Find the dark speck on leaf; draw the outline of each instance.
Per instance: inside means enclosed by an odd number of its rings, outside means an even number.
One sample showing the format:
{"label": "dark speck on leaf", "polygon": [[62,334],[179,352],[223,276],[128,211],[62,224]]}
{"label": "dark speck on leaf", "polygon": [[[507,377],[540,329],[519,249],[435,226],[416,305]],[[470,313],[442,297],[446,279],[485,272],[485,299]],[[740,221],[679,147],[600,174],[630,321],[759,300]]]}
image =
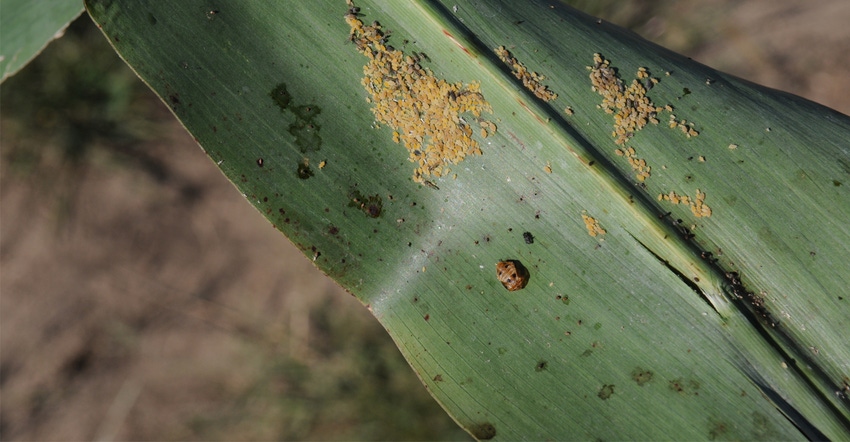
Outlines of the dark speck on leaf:
{"label": "dark speck on leaf", "polygon": [[535,368],[535,371],[540,372],[545,371],[548,367],[548,362],[544,360],[539,360]]}

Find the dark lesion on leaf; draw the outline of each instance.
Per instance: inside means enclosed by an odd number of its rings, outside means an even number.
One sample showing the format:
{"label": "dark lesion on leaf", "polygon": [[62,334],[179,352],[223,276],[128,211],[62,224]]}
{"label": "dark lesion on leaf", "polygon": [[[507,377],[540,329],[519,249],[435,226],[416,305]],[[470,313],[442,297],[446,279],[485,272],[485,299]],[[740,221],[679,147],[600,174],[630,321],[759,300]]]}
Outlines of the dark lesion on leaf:
{"label": "dark lesion on leaf", "polygon": [[497,435],[495,426],[492,423],[486,422],[471,425],[468,429],[472,436],[478,440],[488,440],[492,439]]}
{"label": "dark lesion on leaf", "polygon": [[361,210],[368,216],[372,218],[378,218],[382,212],[382,199],[379,194],[367,196],[365,196],[358,190],[356,189],[351,191],[349,195],[350,201],[348,205],[350,207],[355,207]]}
{"label": "dark lesion on leaf", "polygon": [[305,159],[298,163],[296,172],[299,179],[305,180],[311,178],[314,174],[313,170],[310,168],[309,161]]}

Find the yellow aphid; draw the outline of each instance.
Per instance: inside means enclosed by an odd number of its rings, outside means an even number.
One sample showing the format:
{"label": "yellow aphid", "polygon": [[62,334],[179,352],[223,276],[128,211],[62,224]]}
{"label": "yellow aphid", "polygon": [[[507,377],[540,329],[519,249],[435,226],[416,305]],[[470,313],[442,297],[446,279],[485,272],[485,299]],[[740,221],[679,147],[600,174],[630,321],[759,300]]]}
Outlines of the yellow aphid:
{"label": "yellow aphid", "polygon": [[326,160],[322,160],[319,164],[318,167],[319,169],[323,169],[327,164],[327,162]]}
{"label": "yellow aphid", "polygon": [[493,122],[482,119],[478,121],[479,125],[481,128],[481,135],[485,138],[490,135],[494,134],[497,130],[497,126]]}
{"label": "yellow aphid", "polygon": [[551,174],[553,171],[551,167],[550,162],[547,161],[547,163],[544,167],[543,170],[547,173]]}

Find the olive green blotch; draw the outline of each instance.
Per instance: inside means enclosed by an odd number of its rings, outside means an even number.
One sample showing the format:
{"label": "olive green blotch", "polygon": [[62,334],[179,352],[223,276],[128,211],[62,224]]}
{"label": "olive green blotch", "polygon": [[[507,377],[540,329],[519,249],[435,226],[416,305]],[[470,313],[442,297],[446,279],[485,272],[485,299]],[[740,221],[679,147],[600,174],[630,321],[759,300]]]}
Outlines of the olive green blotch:
{"label": "olive green blotch", "polygon": [[478,440],[486,440],[493,439],[496,435],[496,430],[493,424],[487,422],[475,424],[468,428],[469,432]]}
{"label": "olive green blotch", "polygon": [[287,91],[285,83],[279,83],[269,94],[270,96],[278,106],[282,112],[286,110],[290,103],[292,99],[291,94]]}
{"label": "olive green blotch", "polygon": [[370,196],[364,196],[359,190],[355,189],[349,193],[350,201],[348,205],[350,207],[355,207],[361,210],[368,216],[372,218],[378,218],[382,212],[382,197],[378,194]]}
{"label": "olive green blotch", "polygon": [[638,386],[642,386],[652,380],[653,374],[650,370],[645,370],[641,367],[637,367],[631,372],[632,379],[636,382]]}
{"label": "olive green blotch", "polygon": [[290,107],[293,101],[293,97],[286,87],[285,83],[279,83],[269,94],[272,99],[282,112],[288,111],[292,113],[296,120],[289,126],[288,131],[295,139],[295,144],[298,146],[301,153],[305,153],[317,151],[321,148],[322,139],[319,133],[320,127],[315,118],[321,113],[321,108],[314,104],[299,105]]}
{"label": "olive green blotch", "polygon": [[602,387],[598,393],[598,397],[603,400],[606,400],[610,398],[614,393],[614,389],[615,385],[611,384],[607,384]]}
{"label": "olive green blotch", "polygon": [[306,159],[298,163],[296,173],[299,179],[305,180],[308,179],[314,175],[313,171],[309,165],[309,161]]}

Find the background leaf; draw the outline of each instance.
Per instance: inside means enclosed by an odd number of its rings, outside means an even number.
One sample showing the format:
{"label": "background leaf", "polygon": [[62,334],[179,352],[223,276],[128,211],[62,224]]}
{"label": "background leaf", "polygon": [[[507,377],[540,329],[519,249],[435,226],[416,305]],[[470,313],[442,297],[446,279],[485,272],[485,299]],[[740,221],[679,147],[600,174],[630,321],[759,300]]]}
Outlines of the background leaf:
{"label": "background leaf", "polygon": [[[114,10],[92,10],[122,54],[168,103],[210,154],[254,203],[327,271],[360,295],[387,327],[431,389],[460,422],[477,437],[527,435],[530,428],[543,427],[557,435],[583,424],[596,437],[621,435],[630,429],[636,438],[668,435],[661,427],[634,427],[635,403],[656,403],[663,394],[679,393],[677,373],[695,374],[700,398],[683,405],[702,420],[677,423],[671,406],[655,418],[689,430],[688,436],[750,437],[794,432],[759,394],[755,372],[742,373],[755,350],[764,350],[759,341],[741,341],[753,330],[735,332],[735,345],[729,345],[717,324],[732,321],[731,330],[747,326],[734,309],[702,319],[708,305],[646,247],[681,269],[695,270],[701,277],[698,285],[717,306],[722,278],[688,252],[688,244],[663,236],[676,230],[651,218],[654,207],[646,201],[631,205],[625,172],[608,159],[601,140],[583,147],[578,136],[557,120],[552,126],[538,116],[557,115],[550,109],[526,102],[537,116],[531,116],[514,98],[526,96],[509,87],[508,74],[486,66],[467,65],[438,26],[422,26],[422,17],[436,21],[446,10],[387,11],[387,28],[408,31],[410,39],[426,49],[435,67],[450,66],[457,77],[489,75],[482,88],[498,115],[518,116],[516,122],[499,119],[502,136],[496,144],[499,156],[486,153],[452,184],[433,193],[406,180],[410,169],[405,153],[387,141],[387,134],[362,132],[371,119],[366,111],[353,112],[346,103],[362,102],[356,51],[348,58],[332,30],[321,37],[309,31],[333,27],[331,10],[315,16],[300,10],[276,45],[245,37],[244,32],[275,35],[262,24],[249,28],[249,17],[274,17],[269,9],[234,11],[227,25],[210,25],[223,11],[194,5],[183,11],[140,11],[128,6],[121,18],[138,27],[128,38],[110,19]],[[310,152],[273,128],[280,111],[265,97],[282,83],[274,79],[280,74],[297,105],[318,107],[328,120],[318,119],[328,166],[345,165],[335,177],[319,173],[303,181],[297,171]],[[616,383],[629,385],[629,369],[657,363],[667,389],[632,386],[633,403],[619,407],[602,429],[588,418],[600,415],[616,396]],[[506,255],[528,260],[536,286],[529,285],[520,299],[505,297],[493,275],[492,264]],[[565,294],[585,307],[572,318],[587,315],[597,320],[582,341],[560,338],[563,328],[549,306]],[[152,48],[170,47],[203,31],[216,33],[222,47],[199,46],[156,57]],[[715,407],[718,416],[705,417],[703,400],[720,404],[732,392],[744,391],[748,416]],[[357,193],[382,196],[382,217],[372,220],[348,206]],[[534,251],[508,239],[537,222],[550,250]],[[793,392],[792,406],[809,407],[810,419],[817,419],[818,402],[805,401],[806,382],[794,377],[781,385]],[[608,232],[603,246],[585,234],[580,211],[599,215]],[[544,156],[554,156],[553,167],[564,175],[549,178],[516,171],[515,165],[535,164],[542,171]],[[684,340],[653,342],[651,337],[680,337],[681,330],[691,330],[703,350],[693,353]],[[578,362],[564,355],[590,355],[604,341],[624,346],[595,352],[602,358]],[[336,62],[317,70],[309,62],[317,51]],[[306,118],[291,109],[284,109],[284,128]],[[612,299],[611,292],[648,303],[629,303],[627,311],[618,310],[623,298]],[[559,412],[566,403],[583,406],[565,419]],[[752,364],[778,362],[777,355],[766,352]],[[563,250],[569,250],[567,266],[547,269],[546,262],[565,263]],[[824,431],[842,428],[826,414]],[[508,372],[510,380],[523,379],[528,383],[497,383]],[[438,366],[447,357],[467,365]],[[623,352],[609,365],[602,361],[617,350]],[[429,267],[442,275],[437,280],[425,276]],[[219,100],[228,100],[227,114],[221,116]],[[486,244],[479,253],[472,245],[478,237]],[[302,47],[291,36],[310,36]],[[604,168],[587,168],[590,156]],[[177,69],[194,69],[192,76],[180,76]],[[595,123],[600,129],[610,125],[600,116]],[[557,389],[582,384],[584,391]],[[314,83],[335,93],[315,92]],[[502,92],[487,95],[487,84]],[[151,30],[161,22],[168,32]],[[626,323],[635,328],[622,338]],[[239,41],[251,41],[252,47],[234,45]],[[285,45],[293,50],[270,54]],[[534,192],[549,186],[545,196]],[[410,326],[424,319],[428,326]],[[216,65],[236,67],[214,71]],[[212,122],[222,121],[223,133]],[[658,301],[668,302],[659,313]],[[575,156],[564,155],[568,145]],[[477,223],[462,228],[470,218]],[[643,327],[641,317],[654,328]],[[163,38],[154,44],[144,39]],[[275,150],[275,143],[290,144]]]}
{"label": "background leaf", "polygon": [[61,36],[69,23],[83,11],[80,2],[76,0],[3,0],[2,5],[2,13],[0,13],[0,59],[0,82],[13,75],[24,66],[34,57],[52,40]]}

